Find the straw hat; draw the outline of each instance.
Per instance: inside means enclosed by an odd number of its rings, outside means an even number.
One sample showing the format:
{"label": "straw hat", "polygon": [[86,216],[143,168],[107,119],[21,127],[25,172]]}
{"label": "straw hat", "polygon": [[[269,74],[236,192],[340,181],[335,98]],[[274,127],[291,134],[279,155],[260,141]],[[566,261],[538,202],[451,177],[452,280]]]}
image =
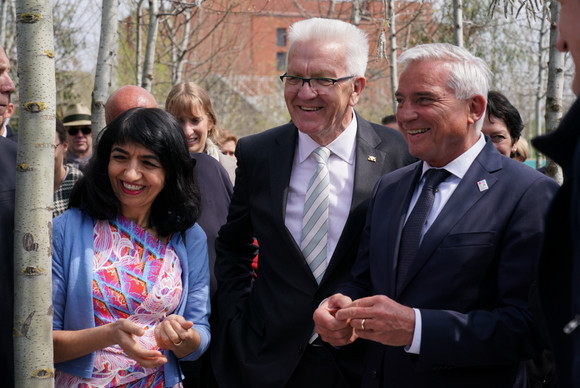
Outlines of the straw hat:
{"label": "straw hat", "polygon": [[83,104],[77,103],[68,106],[66,110],[62,121],[65,127],[74,126],[78,126],[91,125],[91,111],[85,106]]}

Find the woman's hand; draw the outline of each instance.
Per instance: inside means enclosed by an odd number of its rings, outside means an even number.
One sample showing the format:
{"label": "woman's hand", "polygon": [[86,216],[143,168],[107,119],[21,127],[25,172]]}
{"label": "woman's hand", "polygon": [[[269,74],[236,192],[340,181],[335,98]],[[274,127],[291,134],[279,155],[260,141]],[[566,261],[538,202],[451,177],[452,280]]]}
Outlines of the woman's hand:
{"label": "woman's hand", "polygon": [[151,350],[144,347],[138,342],[137,337],[143,336],[145,332],[140,326],[126,319],[119,319],[116,322],[92,328],[71,331],[57,330],[53,331],[54,359],[55,363],[66,362],[108,347],[117,344],[121,347],[127,356],[134,360],[143,367],[154,368],[167,363],[167,358],[163,353],[157,350]]}
{"label": "woman's hand", "polygon": [[144,347],[136,340],[136,337],[140,337],[145,334],[145,330],[138,325],[126,319],[120,319],[110,325],[111,330],[112,330],[115,342],[117,344],[122,348],[126,355],[143,367],[148,368],[156,368],[166,363],[167,359],[163,353],[157,350],[151,350]]}
{"label": "woman's hand", "polygon": [[192,327],[194,326],[193,322],[187,321],[181,316],[172,314],[155,327],[154,333],[157,344],[161,349],[167,350],[171,350],[178,358],[182,358],[193,352],[199,347],[201,339],[199,333]]}

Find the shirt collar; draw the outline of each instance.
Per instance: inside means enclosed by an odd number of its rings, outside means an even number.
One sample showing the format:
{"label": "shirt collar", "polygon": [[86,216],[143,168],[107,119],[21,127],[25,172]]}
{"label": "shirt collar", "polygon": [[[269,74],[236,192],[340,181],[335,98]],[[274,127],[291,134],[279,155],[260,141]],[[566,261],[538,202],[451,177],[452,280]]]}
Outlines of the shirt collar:
{"label": "shirt collar", "polygon": [[[334,140],[326,146],[331,152],[333,154],[350,164],[354,163],[355,157],[356,138],[357,128],[357,119],[353,109],[353,118],[345,130]],[[320,145],[316,142],[308,135],[298,131],[298,151],[299,163],[303,163],[306,158]]]}
{"label": "shirt collar", "polygon": [[[460,179],[462,179],[473,162],[485,146],[485,137],[480,132],[480,136],[477,142],[471,147],[469,149],[446,165],[442,167]],[[427,162],[423,162],[423,168],[422,175],[429,169],[434,168],[427,163]]]}

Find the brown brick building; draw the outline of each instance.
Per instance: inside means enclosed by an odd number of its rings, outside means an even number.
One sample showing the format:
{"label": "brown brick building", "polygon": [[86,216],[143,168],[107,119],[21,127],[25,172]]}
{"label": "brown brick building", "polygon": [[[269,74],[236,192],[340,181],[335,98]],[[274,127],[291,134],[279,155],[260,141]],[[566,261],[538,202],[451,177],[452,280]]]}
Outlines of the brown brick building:
{"label": "brown brick building", "polygon": [[[282,89],[278,76],[284,72],[286,55],[288,47],[287,30],[292,23],[310,17],[336,18],[356,24],[368,33],[370,44],[370,55],[367,73],[367,86],[356,109],[371,121],[380,121],[381,117],[392,112],[389,63],[387,59],[389,25],[386,21],[386,14],[382,0],[358,0],[358,10],[353,12],[353,1],[281,0],[205,0],[193,11],[190,23],[190,49],[183,56],[182,80],[194,80],[204,85],[209,91],[221,122],[225,128],[239,135],[258,132],[287,121],[288,117],[282,95]],[[413,45],[424,36],[431,19],[430,3],[400,1],[395,4],[398,47]],[[175,52],[169,54],[184,33],[184,28],[167,29],[161,26],[160,69],[155,76],[161,94],[168,92],[172,82],[160,80],[163,64],[175,64]],[[172,22],[175,27],[186,19],[179,13]],[[387,44],[377,52],[381,35]]]}

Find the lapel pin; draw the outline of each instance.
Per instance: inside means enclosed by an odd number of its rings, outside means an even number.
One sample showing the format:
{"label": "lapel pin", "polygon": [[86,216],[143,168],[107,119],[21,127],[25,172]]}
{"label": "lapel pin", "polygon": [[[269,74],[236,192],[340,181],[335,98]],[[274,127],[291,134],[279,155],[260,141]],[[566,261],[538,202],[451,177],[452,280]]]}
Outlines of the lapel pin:
{"label": "lapel pin", "polygon": [[375,163],[376,161],[376,157],[374,156],[369,155],[367,159],[369,161]]}
{"label": "lapel pin", "polygon": [[489,189],[489,188],[485,179],[478,181],[477,184],[480,192],[482,192]]}

